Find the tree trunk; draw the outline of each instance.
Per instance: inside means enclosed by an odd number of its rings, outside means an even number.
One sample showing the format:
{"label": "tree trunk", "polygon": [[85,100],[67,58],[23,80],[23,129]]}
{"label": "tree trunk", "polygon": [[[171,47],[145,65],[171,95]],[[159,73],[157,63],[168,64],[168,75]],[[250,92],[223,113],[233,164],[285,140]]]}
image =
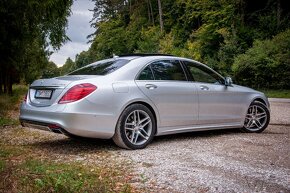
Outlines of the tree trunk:
{"label": "tree trunk", "polygon": [[282,13],[281,8],[281,4],[280,0],[277,0],[277,29],[279,29],[281,20],[281,11]]}
{"label": "tree trunk", "polygon": [[3,69],[0,68],[0,94],[4,93],[3,92],[2,85],[3,85],[3,81],[2,77],[3,73]]}
{"label": "tree trunk", "polygon": [[151,22],[151,15],[150,11],[149,0],[147,0],[147,6],[148,20],[150,24]]}
{"label": "tree trunk", "polygon": [[13,83],[12,85],[12,78],[11,73],[9,76],[7,88],[9,88],[7,90],[9,95],[12,95],[13,94],[12,87]]}
{"label": "tree trunk", "polygon": [[151,0],[148,0],[150,11],[151,15],[150,13],[152,20],[153,27],[155,25],[154,16],[152,7]]}
{"label": "tree trunk", "polygon": [[162,34],[164,28],[162,16],[163,14],[162,13],[162,9],[161,0],[158,0],[158,5],[159,15],[160,29]]}
{"label": "tree trunk", "polygon": [[2,72],[3,87],[3,93],[7,93],[7,77],[6,79],[7,75],[6,69],[7,68],[3,67]]}
{"label": "tree trunk", "polygon": [[132,7],[131,0],[129,0],[129,9],[130,17],[132,12]]}

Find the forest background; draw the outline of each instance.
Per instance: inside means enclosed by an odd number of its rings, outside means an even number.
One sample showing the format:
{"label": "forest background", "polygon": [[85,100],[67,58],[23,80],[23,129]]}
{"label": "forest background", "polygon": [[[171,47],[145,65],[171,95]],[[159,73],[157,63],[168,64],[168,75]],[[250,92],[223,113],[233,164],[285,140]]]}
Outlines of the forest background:
{"label": "forest background", "polygon": [[72,0],[48,0],[44,1],[34,0],[1,0],[0,5],[0,93],[12,93],[12,85],[16,83],[28,84],[38,78],[48,78],[62,75],[93,62],[120,54],[137,53],[162,53],[191,58],[206,64],[226,76],[232,76],[235,83],[259,89],[290,89],[290,7],[287,0],[163,0],[92,0],[95,5],[92,9],[94,13],[91,24],[96,31],[87,38],[92,43],[88,51],[84,51],[76,55],[75,59],[68,58],[63,66],[59,67],[48,59],[50,55],[49,46],[57,50],[70,39],[66,36],[67,20],[71,13]]}

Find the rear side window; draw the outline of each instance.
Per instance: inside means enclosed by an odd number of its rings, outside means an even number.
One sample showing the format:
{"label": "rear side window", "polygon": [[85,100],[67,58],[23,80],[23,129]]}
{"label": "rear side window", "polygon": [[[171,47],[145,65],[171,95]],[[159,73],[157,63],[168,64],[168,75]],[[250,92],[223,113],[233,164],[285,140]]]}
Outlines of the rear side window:
{"label": "rear side window", "polygon": [[131,60],[122,59],[118,59],[120,60],[105,61],[107,62],[100,63],[82,68],[79,69],[67,75],[106,75],[111,73],[115,71],[123,66],[129,62]]}
{"label": "rear side window", "polygon": [[177,60],[164,60],[160,61],[157,61],[152,63],[151,66],[156,81],[157,80],[173,80],[186,81],[186,77],[182,68],[179,61]]}
{"label": "rear side window", "polygon": [[138,80],[154,80],[154,77],[151,69],[150,66],[147,66],[147,67],[143,69],[139,75]]}

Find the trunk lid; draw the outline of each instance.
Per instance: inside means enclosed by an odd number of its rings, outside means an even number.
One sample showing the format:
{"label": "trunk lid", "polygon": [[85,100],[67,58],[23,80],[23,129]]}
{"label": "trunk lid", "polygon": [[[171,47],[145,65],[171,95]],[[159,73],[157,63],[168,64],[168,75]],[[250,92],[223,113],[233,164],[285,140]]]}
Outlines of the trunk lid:
{"label": "trunk lid", "polygon": [[87,79],[92,78],[96,76],[79,75],[75,75],[77,76],[63,76],[54,78],[46,79],[40,79],[35,81],[30,85],[29,92],[29,98],[31,105],[39,107],[43,107],[52,105],[58,98],[65,88],[73,82],[85,79]]}

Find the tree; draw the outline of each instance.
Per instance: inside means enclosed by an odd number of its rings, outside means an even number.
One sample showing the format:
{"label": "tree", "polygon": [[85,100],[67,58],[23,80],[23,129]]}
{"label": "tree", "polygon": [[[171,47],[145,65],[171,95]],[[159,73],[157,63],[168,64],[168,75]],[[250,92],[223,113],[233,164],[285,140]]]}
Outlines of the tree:
{"label": "tree", "polygon": [[75,62],[72,61],[70,57],[68,58],[67,59],[64,65],[59,69],[60,71],[60,75],[64,75],[70,72],[71,72],[76,69],[76,65]]}
{"label": "tree", "polygon": [[42,73],[42,77],[40,78],[49,78],[56,77],[60,75],[60,70],[54,62],[49,62],[45,69],[44,69]]}
{"label": "tree", "polygon": [[290,36],[290,28],[284,32],[282,32],[275,36],[271,39],[263,40],[256,40],[252,48],[248,49],[245,54],[238,55],[235,59],[233,67],[233,71],[235,75],[237,82],[250,86],[257,88],[287,89],[290,89]]}
{"label": "tree", "polygon": [[[30,73],[30,71],[26,72],[28,68],[34,69],[39,64],[36,62],[31,63],[30,60],[36,60],[36,57],[46,57],[46,61],[49,53],[46,49],[49,44],[55,49],[58,49],[68,38],[65,34],[65,29],[67,25],[67,18],[70,14],[70,10],[73,0],[49,0],[45,1],[33,0],[0,0],[0,18],[1,22],[0,29],[0,50],[1,56],[0,58],[1,82],[0,90],[7,93],[12,94],[12,84],[20,78]],[[30,55],[37,50],[38,54]]]}
{"label": "tree", "polygon": [[161,0],[158,0],[158,8],[159,16],[160,30],[162,34],[164,27],[163,20],[162,16],[163,18],[162,9]]}
{"label": "tree", "polygon": [[[77,56],[76,61],[77,66],[82,66],[99,59],[110,57],[114,54],[122,54],[138,52],[155,52],[173,54],[179,56],[183,56],[195,59],[204,63],[226,75],[233,75],[238,82],[249,86],[254,85],[247,78],[243,79],[239,78],[241,74],[239,70],[233,68],[233,64],[237,65],[241,70],[243,65],[248,65],[242,62],[241,55],[250,52],[254,52],[252,48],[261,56],[262,43],[257,46],[258,42],[262,42],[268,45],[264,40],[270,40],[278,34],[290,28],[290,10],[288,0],[267,0],[263,1],[241,0],[220,0],[218,1],[208,0],[115,0],[94,0],[95,4],[94,12],[97,19],[93,25],[96,29],[92,40],[92,44],[89,50],[81,53]],[[276,85],[288,85],[284,81],[279,83],[275,82]],[[271,61],[264,61],[265,66],[270,65]],[[277,70],[275,70],[276,76],[283,75]],[[154,25],[158,19],[160,26],[154,26]],[[275,88],[275,85],[263,85]],[[255,76],[260,73],[254,71]],[[257,65],[251,61],[252,66]],[[284,49],[289,50],[286,45]],[[278,44],[283,44],[279,40]]]}

